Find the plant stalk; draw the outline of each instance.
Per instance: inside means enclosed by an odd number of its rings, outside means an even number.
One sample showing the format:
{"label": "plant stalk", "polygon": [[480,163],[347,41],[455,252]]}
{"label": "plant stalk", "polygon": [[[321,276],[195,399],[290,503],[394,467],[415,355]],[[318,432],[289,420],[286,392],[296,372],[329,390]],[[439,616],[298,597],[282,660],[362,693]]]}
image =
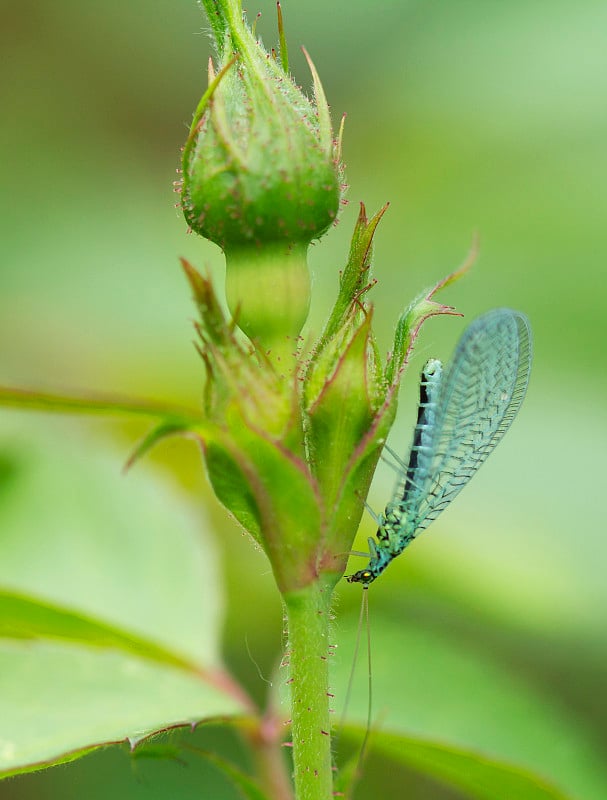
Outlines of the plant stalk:
{"label": "plant stalk", "polygon": [[[261,783],[271,800],[294,800],[293,790],[287,768],[287,760],[279,738],[273,728],[280,727],[278,733],[282,734],[284,729],[282,720],[276,720],[266,717],[261,724],[262,734],[261,741],[255,746],[255,754]],[[263,730],[269,727],[269,731]]]}
{"label": "plant stalk", "polygon": [[332,794],[331,729],[329,702],[329,683],[330,605],[334,580],[320,579],[304,589],[285,595],[288,629],[288,644],[287,655],[290,668],[291,713],[295,792],[297,800],[331,800]]}

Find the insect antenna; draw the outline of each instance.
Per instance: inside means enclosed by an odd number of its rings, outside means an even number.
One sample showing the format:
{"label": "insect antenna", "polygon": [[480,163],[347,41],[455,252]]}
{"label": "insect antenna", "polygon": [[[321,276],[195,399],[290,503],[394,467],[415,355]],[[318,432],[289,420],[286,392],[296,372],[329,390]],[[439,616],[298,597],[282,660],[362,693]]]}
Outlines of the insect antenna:
{"label": "insect antenna", "polygon": [[362,596],[355,644],[352,662],[352,666],[350,672],[342,711],[335,738],[335,746],[343,729],[349,705],[353,683],[360,645],[361,633],[364,616],[364,605],[366,592],[363,588],[363,594]]}
{"label": "insect antenna", "polygon": [[347,687],[344,704],[335,740],[336,746],[344,726],[350,701],[356,667],[360,648],[363,625],[366,625],[368,676],[368,694],[367,717],[365,734],[356,763],[356,768],[354,772],[355,778],[360,777],[362,765],[365,759],[371,728],[372,706],[372,671],[371,648],[368,593],[368,587],[363,585],[360,612],[357,628],[357,632],[352,664]]}
{"label": "insect antenna", "polygon": [[360,774],[365,757],[371,731],[372,714],[373,706],[372,681],[372,661],[371,638],[368,593],[368,586],[364,586],[362,594],[361,611],[361,618],[360,622],[362,623],[363,609],[367,636],[367,664],[368,696],[367,711],[366,730],[359,754],[356,773]]}

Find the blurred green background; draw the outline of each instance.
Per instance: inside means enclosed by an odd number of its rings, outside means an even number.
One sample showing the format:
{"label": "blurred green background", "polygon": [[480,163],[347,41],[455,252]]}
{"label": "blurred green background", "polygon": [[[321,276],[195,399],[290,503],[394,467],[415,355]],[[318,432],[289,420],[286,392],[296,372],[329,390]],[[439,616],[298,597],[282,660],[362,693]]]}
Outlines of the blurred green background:
{"label": "blurred green background", "polygon": [[[493,306],[510,305],[529,314],[535,335],[535,360],[528,400],[510,434],[472,485],[421,541],[373,587],[371,613],[377,624],[416,625],[430,637],[471,641],[519,678],[549,694],[600,751],[607,743],[606,537],[602,501],[607,440],[605,346],[607,167],[607,5],[602,1],[419,2],[344,0],[283,0],[294,71],[305,87],[311,84],[297,44],[308,47],[323,80],[336,122],[347,111],[344,152],[350,189],[341,221],[311,253],[315,297],[309,330],[318,332],[336,287],[360,200],[373,212],[388,199],[392,205],[377,234],[374,296],[379,343],[387,350],[396,317],[412,297],[461,263],[477,230],[482,251],[473,272],[441,297],[471,318]],[[1,40],[0,384],[129,392],[197,403],[203,373],[191,343],[193,308],[176,256],[210,267],[221,283],[223,259],[216,247],[187,235],[171,186],[192,112],[204,88],[210,38],[195,0],[110,0],[100,5],[67,0],[9,0],[2,9]],[[265,689],[247,648],[267,675],[281,649],[281,611],[266,565],[213,502],[192,446],[175,441],[154,456],[161,469],[176,472],[192,495],[210,505],[228,582],[225,651],[230,666],[259,698]],[[0,798],[195,796],[193,771],[164,763],[134,767],[113,750],[74,765],[0,785]],[[465,321],[447,318],[430,321],[423,333],[403,396],[392,445],[405,451],[413,424],[416,375],[428,355],[447,357]],[[459,798],[408,773],[389,771],[373,760],[361,796],[381,796],[406,785],[410,798]],[[342,588],[337,636],[351,629],[359,600],[357,587]],[[139,428],[96,422],[90,427],[125,449]],[[397,663],[376,675],[379,711],[407,664]],[[247,10],[264,12],[258,27],[267,45],[274,42],[274,2],[259,0]],[[380,511],[392,487],[392,474],[380,467],[370,501]],[[202,797],[233,797],[219,788]],[[367,518],[360,543],[374,528]]]}

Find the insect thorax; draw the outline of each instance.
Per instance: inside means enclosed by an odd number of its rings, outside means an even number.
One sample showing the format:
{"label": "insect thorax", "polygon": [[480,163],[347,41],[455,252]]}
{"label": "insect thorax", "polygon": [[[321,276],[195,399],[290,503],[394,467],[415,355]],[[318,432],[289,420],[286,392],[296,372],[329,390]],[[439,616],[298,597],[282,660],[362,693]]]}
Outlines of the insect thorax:
{"label": "insect thorax", "polygon": [[380,519],[381,523],[376,534],[378,542],[379,549],[387,552],[393,555],[399,554],[411,540],[414,534],[411,524],[408,524],[406,513],[399,503],[389,503],[386,507],[385,512]]}

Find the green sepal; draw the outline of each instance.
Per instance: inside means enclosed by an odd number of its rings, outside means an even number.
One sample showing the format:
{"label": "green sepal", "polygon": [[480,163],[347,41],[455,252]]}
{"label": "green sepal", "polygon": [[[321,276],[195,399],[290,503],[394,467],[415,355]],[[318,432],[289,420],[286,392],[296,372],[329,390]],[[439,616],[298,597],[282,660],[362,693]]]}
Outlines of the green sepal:
{"label": "green sepal", "polygon": [[199,0],[205,11],[211,27],[216,45],[220,54],[222,53],[228,30],[228,19],[225,8],[226,3],[225,0]]}
{"label": "green sepal", "polygon": [[[290,439],[292,426],[298,426],[298,400],[291,383],[278,374],[274,365],[261,350],[255,349],[237,334],[234,322],[227,320],[210,279],[198,273],[192,265],[182,259],[185,272],[193,292],[201,320],[195,325],[199,336],[197,348],[204,363],[207,375],[204,396],[205,416],[217,426],[224,428],[230,407],[237,406],[242,419],[282,439]],[[303,435],[297,434],[292,437],[294,441],[301,441]]]}
{"label": "green sepal", "polygon": [[213,441],[203,441],[203,448],[204,459],[209,479],[216,496],[226,509],[255,541],[259,546],[264,547],[261,529],[261,520],[254,494],[236,459],[232,457],[225,447],[219,446]]}
{"label": "green sepal", "polygon": [[369,431],[377,428],[376,418],[384,407],[388,386],[384,378],[383,367],[372,328],[373,308],[362,300],[372,285],[371,276],[372,246],[374,233],[387,207],[383,208],[369,221],[363,204],[354,230],[347,264],[340,278],[340,288],[332,313],[314,351],[305,377],[304,398],[306,417],[306,439],[311,468],[320,486],[329,521],[325,535],[325,546],[320,567],[323,571],[341,574],[345,566],[345,553],[350,549],[353,536],[362,515],[363,505],[381,448],[369,441]]}
{"label": "green sepal", "polygon": [[218,345],[225,345],[230,342],[234,326],[228,323],[213,287],[210,277],[201,275],[189,261],[182,257],[180,262],[192,291],[194,301],[200,316],[205,336]]}
{"label": "green sepal", "polygon": [[226,320],[209,279],[200,275],[190,264],[184,265],[200,314],[197,329],[200,337],[199,350],[206,366],[205,410],[210,424],[200,429],[205,461],[211,483],[219,500],[263,549],[269,558],[278,584],[282,591],[296,590],[315,580],[320,554],[321,530],[324,524],[323,505],[315,478],[311,475],[306,461],[297,375],[289,377],[279,374],[274,363],[261,352],[244,343],[232,323]]}
{"label": "green sepal", "polygon": [[324,520],[323,505],[316,482],[311,476],[304,459],[299,457],[280,440],[272,438],[268,433],[232,416],[228,424],[229,436],[215,445],[225,448],[239,469],[239,481],[245,480],[250,509],[255,508],[259,527],[259,542],[269,558],[280,592],[294,591],[314,581],[317,575]]}
{"label": "green sepal", "polygon": [[330,159],[333,155],[333,134],[329,107],[324,90],[323,86],[315,66],[309,54],[305,48],[302,49],[313,79],[314,93],[318,116],[318,131],[320,143],[326,154]]}
{"label": "green sepal", "polygon": [[316,578],[323,521],[322,504],[316,484],[310,475],[305,462],[299,459],[278,440],[273,440],[263,431],[250,428],[242,420],[236,427],[234,417],[230,422],[230,433],[221,438],[217,437],[209,446],[205,445],[205,459],[210,478],[218,498],[259,544],[269,558],[279,589],[283,592],[296,590],[311,583]]}
{"label": "green sepal", "polygon": [[[366,313],[362,298],[372,286],[371,273],[373,239],[376,229],[388,206],[387,204],[368,222],[365,206],[361,203],[360,210],[353,234],[347,263],[341,275],[338,296],[324,330],[315,348],[306,380],[306,387],[309,403],[313,402],[313,397],[322,387],[325,375],[331,370],[331,359],[336,360],[339,356],[339,340],[344,338],[343,329],[348,323],[353,326],[360,322]],[[323,369],[315,369],[320,360],[328,361]]]}
{"label": "green sepal", "polygon": [[[143,457],[157,444],[161,441],[172,436],[179,435],[185,435],[192,428],[185,423],[177,422],[166,422],[156,426],[141,439],[136,445],[125,463],[124,470],[127,471],[138,461]],[[196,426],[200,430],[201,426]]]}
{"label": "green sepal", "polygon": [[372,312],[369,311],[349,342],[343,346],[341,357],[314,403],[308,410],[307,438],[311,467],[321,489],[330,520],[325,536],[325,558],[323,569],[330,571],[339,571],[334,555],[346,552],[351,545],[351,531],[356,529],[379,452],[365,470],[360,471],[358,461],[351,461],[362,440],[364,440],[383,401],[385,390],[380,367],[375,360],[372,342]]}
{"label": "green sepal", "polygon": [[412,302],[399,318],[395,331],[393,351],[386,369],[386,379],[389,385],[398,386],[401,375],[408,362],[415,341],[423,323],[430,317],[444,314],[458,316],[463,316],[451,306],[438,303],[432,299],[437,293],[461,278],[471,267],[476,257],[477,252],[475,240],[471,249],[463,264],[456,270],[449,274],[430,289],[423,292]]}

